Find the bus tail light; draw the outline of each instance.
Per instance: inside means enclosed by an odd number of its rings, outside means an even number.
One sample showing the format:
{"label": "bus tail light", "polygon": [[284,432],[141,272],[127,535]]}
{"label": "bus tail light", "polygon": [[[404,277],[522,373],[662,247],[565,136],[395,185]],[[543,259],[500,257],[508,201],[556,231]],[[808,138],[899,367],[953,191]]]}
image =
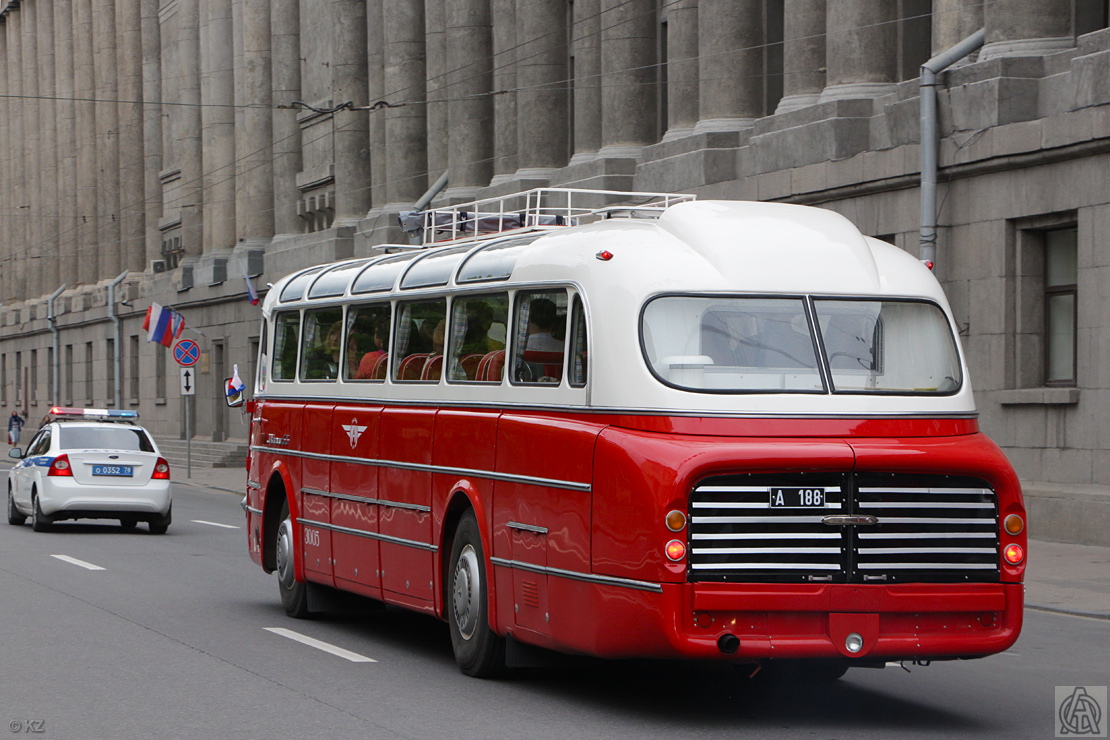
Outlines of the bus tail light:
{"label": "bus tail light", "polygon": [[152,479],[165,480],[170,480],[170,468],[167,461],[163,458],[159,457],[156,462],[152,476]]}
{"label": "bus tail light", "polygon": [[678,562],[685,558],[686,552],[686,547],[685,543],[679,540],[671,540],[666,544],[665,551],[668,558],[673,561]]}
{"label": "bus tail light", "polygon": [[1018,535],[1024,530],[1024,522],[1021,516],[1017,514],[1010,514],[1004,518],[1004,528],[1007,533],[1011,535]]}
{"label": "bus tail light", "polygon": [[50,467],[47,474],[48,477],[55,476],[72,477],[73,473],[67,455],[63,454],[55,458]]}
{"label": "bus tail light", "polygon": [[1019,544],[1010,544],[1004,550],[1003,555],[1007,564],[1012,565],[1018,565],[1024,560],[1024,550]]}

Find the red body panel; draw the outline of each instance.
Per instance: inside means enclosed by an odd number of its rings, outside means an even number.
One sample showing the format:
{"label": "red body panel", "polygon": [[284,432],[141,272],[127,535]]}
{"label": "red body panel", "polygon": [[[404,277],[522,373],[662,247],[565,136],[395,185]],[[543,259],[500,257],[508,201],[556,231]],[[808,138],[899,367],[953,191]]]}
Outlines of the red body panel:
{"label": "red body panel", "polygon": [[[594,655],[740,659],[848,656],[843,640],[850,631],[863,635],[865,649],[852,658],[975,657],[1002,651],[1015,641],[1021,629],[1023,565],[1000,567],[1001,583],[747,583],[691,582],[686,561],[670,562],[663,551],[668,540],[687,537],[666,528],[666,512],[689,510],[691,490],[702,478],[749,473],[903,473],[971,476],[987,480],[998,496],[998,521],[1012,512],[1025,516],[1017,478],[1000,450],[968,419],[719,419],[379,406],[311,404],[259,401],[252,438],[267,449],[252,451],[251,472],[261,487],[248,492],[248,506],[264,511],[266,490],[275,474],[297,491],[316,488],[332,495],[298,497],[295,516],[328,524],[318,543],[300,549],[306,577],[423,611],[443,612],[443,576],[452,535],[449,508],[463,495],[478,517],[486,553],[493,628],[526,642]],[[309,456],[286,455],[267,440],[280,429],[300,431],[288,448]],[[740,638],[739,651],[724,656],[716,641],[726,633]],[[999,533],[999,546],[1026,544],[1025,535]],[[260,517],[248,513],[249,528],[257,531]],[[355,442],[347,427],[365,427]]]}

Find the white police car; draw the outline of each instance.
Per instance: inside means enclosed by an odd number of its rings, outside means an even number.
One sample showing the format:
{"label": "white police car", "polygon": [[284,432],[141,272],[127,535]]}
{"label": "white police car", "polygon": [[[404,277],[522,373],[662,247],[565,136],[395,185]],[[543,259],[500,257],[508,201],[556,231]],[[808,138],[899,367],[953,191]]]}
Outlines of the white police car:
{"label": "white police car", "polygon": [[20,460],[8,474],[8,523],[21,526],[29,516],[35,531],[44,531],[58,520],[99,518],[118,519],[124,528],[132,528],[144,520],[153,534],[165,534],[171,521],[171,490],[169,465],[146,430],[134,422],[138,415],[135,411],[54,407],[47,416],[47,420],[30,441],[26,453],[19,448],[10,449],[9,456]]}

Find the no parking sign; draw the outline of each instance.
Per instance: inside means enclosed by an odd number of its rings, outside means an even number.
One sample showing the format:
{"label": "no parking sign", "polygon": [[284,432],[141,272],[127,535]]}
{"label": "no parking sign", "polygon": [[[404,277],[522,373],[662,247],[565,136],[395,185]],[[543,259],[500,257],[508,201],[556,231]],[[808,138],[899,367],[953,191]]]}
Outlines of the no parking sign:
{"label": "no parking sign", "polygon": [[173,349],[173,355],[176,362],[183,367],[190,367],[196,364],[199,359],[200,353],[199,345],[193,340],[189,339],[184,339],[177,342]]}

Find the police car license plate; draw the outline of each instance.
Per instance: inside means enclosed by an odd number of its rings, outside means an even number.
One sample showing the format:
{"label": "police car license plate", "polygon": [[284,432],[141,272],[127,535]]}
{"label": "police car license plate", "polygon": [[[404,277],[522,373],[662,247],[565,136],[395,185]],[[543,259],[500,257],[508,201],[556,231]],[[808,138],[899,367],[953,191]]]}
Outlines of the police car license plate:
{"label": "police car license plate", "polygon": [[825,508],[825,489],[810,487],[792,487],[790,488],[772,488],[770,492],[770,508]]}
{"label": "police car license plate", "polygon": [[133,477],[133,466],[107,465],[94,465],[92,468],[92,474],[95,476],[112,476]]}

